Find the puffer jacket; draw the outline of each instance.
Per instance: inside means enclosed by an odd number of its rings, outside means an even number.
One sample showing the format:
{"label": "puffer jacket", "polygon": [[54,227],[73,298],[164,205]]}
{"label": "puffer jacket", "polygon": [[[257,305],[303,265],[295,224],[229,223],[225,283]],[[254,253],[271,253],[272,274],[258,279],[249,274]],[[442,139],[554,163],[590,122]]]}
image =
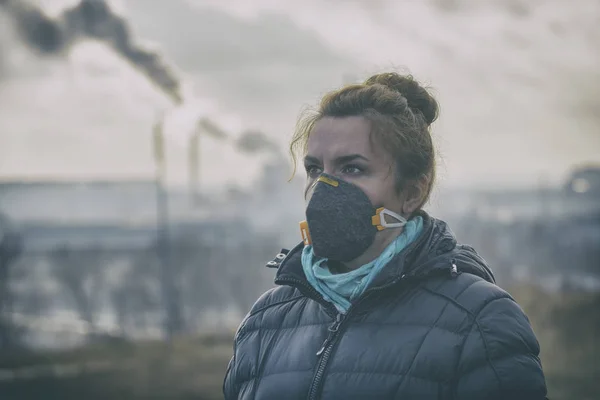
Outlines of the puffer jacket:
{"label": "puffer jacket", "polygon": [[301,266],[302,243],[289,252],[284,250],[268,264],[278,268],[275,281],[278,286],[265,293],[255,304],[238,329],[234,343],[234,354],[227,370],[224,386],[225,399],[346,399],[438,399],[471,400],[518,399],[541,400],[546,398],[546,386],[539,356],[539,345],[526,316],[509,294],[494,284],[494,277],[482,258],[469,246],[459,245],[446,224],[423,213],[425,224],[421,236],[388,264],[361,298],[355,301],[346,315],[339,314],[307,281]]}

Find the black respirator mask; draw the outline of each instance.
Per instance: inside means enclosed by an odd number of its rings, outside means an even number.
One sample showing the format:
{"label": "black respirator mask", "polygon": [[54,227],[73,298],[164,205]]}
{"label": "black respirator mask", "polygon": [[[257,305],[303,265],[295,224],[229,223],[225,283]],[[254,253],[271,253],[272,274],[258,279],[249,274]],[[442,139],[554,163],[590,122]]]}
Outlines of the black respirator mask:
{"label": "black respirator mask", "polygon": [[[378,208],[373,205],[367,195],[357,186],[326,174],[321,174],[313,186],[311,196],[306,209],[306,220],[300,223],[301,233],[305,245],[312,245],[316,256],[342,262],[347,262],[355,259],[364,253],[373,243],[378,232],[388,228],[397,228],[402,227],[408,222],[405,218],[383,207]],[[385,216],[389,216],[398,221],[391,223],[386,221]]]}

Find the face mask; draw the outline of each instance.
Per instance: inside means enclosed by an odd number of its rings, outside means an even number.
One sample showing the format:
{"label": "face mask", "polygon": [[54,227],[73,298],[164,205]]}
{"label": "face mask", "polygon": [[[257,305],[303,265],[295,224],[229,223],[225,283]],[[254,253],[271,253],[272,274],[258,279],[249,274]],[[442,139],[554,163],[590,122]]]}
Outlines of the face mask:
{"label": "face mask", "polygon": [[[389,228],[396,228],[404,226],[407,222],[405,218],[385,208],[375,208],[366,194],[357,186],[326,174],[322,174],[317,180],[313,188],[313,192],[306,209],[306,220],[300,223],[302,237],[305,245],[312,245],[316,256],[342,262],[347,262],[355,259],[362,254],[373,244],[377,232]],[[386,215],[399,221],[391,224],[385,220]]]}

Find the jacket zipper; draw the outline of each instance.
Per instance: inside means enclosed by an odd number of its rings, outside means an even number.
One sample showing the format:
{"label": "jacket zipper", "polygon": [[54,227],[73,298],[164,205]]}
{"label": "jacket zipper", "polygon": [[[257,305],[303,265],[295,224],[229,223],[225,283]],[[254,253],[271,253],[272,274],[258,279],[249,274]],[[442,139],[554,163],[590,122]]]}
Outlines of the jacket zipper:
{"label": "jacket zipper", "polygon": [[320,349],[316,354],[317,356],[321,356],[325,350],[328,346],[328,345],[333,339],[339,330],[339,326],[340,326],[344,319],[344,314],[338,313],[335,320],[330,326],[328,329],[329,333],[321,348]]}
{"label": "jacket zipper", "polygon": [[[308,400],[318,400],[318,396],[327,365],[335,344],[336,344],[342,334],[341,327],[355,309],[374,293],[381,292],[403,281],[407,278],[416,278],[417,276],[403,274],[398,278],[384,285],[370,289],[366,292],[364,296],[351,306],[347,313],[343,314],[336,311],[336,316],[334,321],[328,329],[329,333],[322,346],[316,354],[320,359],[309,390]],[[285,279],[275,283],[293,283],[305,289],[330,310],[335,307],[329,303],[310,285],[300,280],[292,279]],[[455,278],[458,273],[454,259],[451,260],[450,275]],[[426,274],[418,278],[425,278],[431,274]]]}
{"label": "jacket zipper", "polygon": [[382,291],[387,289],[391,286],[395,285],[404,279],[407,275],[402,275],[401,277],[392,281],[385,285],[368,290],[362,298],[352,305],[346,314],[338,313],[334,322],[329,328],[329,335],[325,340],[321,349],[317,352],[317,356],[320,358],[309,392],[308,400],[317,400],[327,365],[335,344],[339,340],[342,333],[341,328],[344,321],[346,321],[354,310],[369,297],[374,293]]}
{"label": "jacket zipper", "polygon": [[309,392],[308,399],[317,399],[317,396],[320,385],[323,378],[328,361],[333,349],[334,339],[337,338],[340,326],[345,319],[344,314],[338,313],[333,324],[328,329],[329,333],[320,350],[315,354],[320,358]]}

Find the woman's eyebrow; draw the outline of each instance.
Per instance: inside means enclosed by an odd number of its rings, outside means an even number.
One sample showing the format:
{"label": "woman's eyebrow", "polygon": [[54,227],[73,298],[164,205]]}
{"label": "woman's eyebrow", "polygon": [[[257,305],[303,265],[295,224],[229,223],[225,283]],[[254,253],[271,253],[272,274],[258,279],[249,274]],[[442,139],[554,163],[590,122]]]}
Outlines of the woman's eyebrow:
{"label": "woman's eyebrow", "polygon": [[[362,160],[367,162],[371,161],[368,158],[360,154],[349,154],[345,155],[339,156],[334,159],[334,163],[338,164],[344,164],[353,161],[358,160]],[[313,156],[308,155],[304,157],[304,163],[320,164],[322,162],[318,158]]]}
{"label": "woman's eyebrow", "polygon": [[371,161],[368,158],[360,154],[350,154],[348,155],[339,156],[334,160],[336,164],[344,164],[353,161],[358,160],[362,160],[367,162]]}
{"label": "woman's eyebrow", "polygon": [[320,164],[320,160],[316,157],[308,155],[304,157],[304,163],[307,164]]}

